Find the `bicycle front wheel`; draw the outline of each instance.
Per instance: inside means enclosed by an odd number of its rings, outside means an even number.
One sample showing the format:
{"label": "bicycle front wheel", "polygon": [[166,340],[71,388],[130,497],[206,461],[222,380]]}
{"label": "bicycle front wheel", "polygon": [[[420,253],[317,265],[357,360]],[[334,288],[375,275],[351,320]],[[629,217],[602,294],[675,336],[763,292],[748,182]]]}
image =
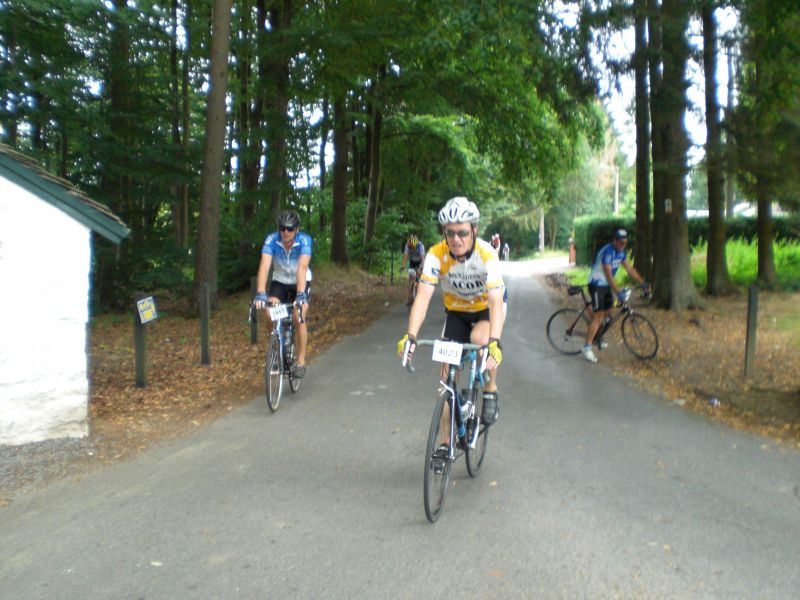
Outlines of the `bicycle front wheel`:
{"label": "bicycle front wheel", "polygon": [[574,355],[580,353],[585,342],[589,324],[589,319],[584,312],[569,308],[565,308],[557,311],[549,318],[546,328],[548,340],[555,349],[563,354]]}
{"label": "bicycle front wheel", "polygon": [[272,335],[270,339],[265,369],[265,385],[267,405],[271,412],[275,412],[280,402],[283,384],[283,366],[281,360],[281,354],[280,343],[276,335]]}
{"label": "bicycle front wheel", "polygon": [[640,359],[651,359],[656,356],[659,346],[659,342],[655,328],[647,318],[637,313],[630,313],[622,320],[622,335],[624,343],[630,352]]}
{"label": "bicycle front wheel", "polygon": [[[475,406],[475,415],[466,423],[466,436],[467,446],[465,451],[467,470],[470,477],[476,477],[480,469],[485,456],[487,445],[489,428],[482,423],[483,404],[482,387],[476,383]],[[477,428],[477,439],[475,443],[475,449],[470,446]]]}
{"label": "bicycle front wheel", "polygon": [[292,368],[295,363],[295,346],[292,341],[288,341],[285,350],[285,356],[286,370],[288,374],[289,386],[292,393],[296,393],[299,388],[301,380],[293,376]]}
{"label": "bicycle front wheel", "polygon": [[441,512],[451,476],[452,461],[448,457],[444,459],[434,455],[444,438],[441,429],[441,423],[445,405],[450,402],[450,395],[445,395],[439,398],[435,406],[426,447],[424,479],[424,506],[427,519],[432,523],[437,520]]}

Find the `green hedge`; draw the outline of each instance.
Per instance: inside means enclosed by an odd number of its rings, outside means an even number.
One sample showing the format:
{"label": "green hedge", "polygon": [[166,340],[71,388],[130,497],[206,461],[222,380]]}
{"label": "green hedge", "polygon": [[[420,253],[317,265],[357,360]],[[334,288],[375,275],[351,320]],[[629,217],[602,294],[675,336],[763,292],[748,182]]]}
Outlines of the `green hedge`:
{"label": "green hedge", "polygon": [[[577,264],[589,265],[600,248],[610,241],[614,230],[621,227],[629,231],[629,249],[636,244],[635,217],[580,217],[575,220],[575,241]],[[727,220],[727,239],[743,239],[749,242],[757,239],[757,222],[755,217],[737,217]],[[800,216],[773,217],[775,239],[792,240],[800,240]],[[689,244],[693,246],[708,238],[708,218],[694,218],[688,220],[689,228]]]}

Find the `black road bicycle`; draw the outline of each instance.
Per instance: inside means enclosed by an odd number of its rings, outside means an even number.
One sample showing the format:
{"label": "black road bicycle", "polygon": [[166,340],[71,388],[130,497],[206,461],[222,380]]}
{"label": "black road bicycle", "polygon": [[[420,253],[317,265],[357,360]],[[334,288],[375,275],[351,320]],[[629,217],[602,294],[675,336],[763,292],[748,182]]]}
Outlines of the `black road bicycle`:
{"label": "black road bicycle", "polygon": [[[658,352],[659,342],[655,328],[649,320],[631,307],[630,302],[632,291],[626,287],[620,306],[610,311],[597,333],[593,342],[599,347],[603,347],[603,337],[617,322],[621,321],[622,338],[625,346],[633,355],[642,360],[654,358]],[[548,339],[553,347],[560,352],[569,355],[575,355],[580,353],[585,341],[590,320],[591,302],[584,291],[584,286],[569,286],[568,291],[570,296],[580,294],[583,301],[582,309],[563,308],[552,314],[547,323],[546,329]],[[645,294],[648,288],[640,286]]]}
{"label": "black road bicycle", "polygon": [[[294,393],[299,389],[300,379],[296,378],[293,373],[296,358],[292,312],[294,304],[288,303],[268,306],[267,311],[273,323],[273,327],[267,347],[265,367],[265,393],[267,405],[271,412],[275,412],[278,408],[282,395],[284,378],[288,379],[290,390]],[[251,318],[254,307],[251,306]]]}
{"label": "black road bicycle", "polygon": [[[454,464],[462,454],[466,454],[466,464],[469,477],[476,477],[484,460],[487,446],[489,428],[481,422],[483,403],[482,391],[484,382],[488,379],[488,373],[484,373],[485,359],[478,365],[480,345],[434,340],[417,340],[417,346],[434,346],[434,361],[447,363],[447,381],[440,381],[438,399],[434,409],[425,451],[423,496],[426,517],[433,524],[440,515],[451,478]],[[468,386],[458,392],[457,373],[468,366]],[[414,369],[410,361],[405,365],[412,373]]]}

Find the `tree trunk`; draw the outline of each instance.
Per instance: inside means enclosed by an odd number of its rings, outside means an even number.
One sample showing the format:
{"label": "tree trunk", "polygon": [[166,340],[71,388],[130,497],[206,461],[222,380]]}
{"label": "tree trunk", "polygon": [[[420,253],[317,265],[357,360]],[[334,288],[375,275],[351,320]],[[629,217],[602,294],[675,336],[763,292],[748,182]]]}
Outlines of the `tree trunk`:
{"label": "tree trunk", "polygon": [[280,210],[285,190],[288,186],[286,179],[286,139],[288,131],[289,73],[289,64],[291,57],[288,51],[284,49],[287,43],[286,32],[292,21],[292,0],[275,0],[269,12],[270,31],[269,35],[273,45],[279,48],[268,62],[266,73],[269,84],[268,108],[266,117],[267,137],[267,162],[265,178],[269,195],[271,216],[275,218]]}
{"label": "tree trunk", "polygon": [[658,0],[647,0],[648,21],[647,22],[649,38],[648,55],[648,70],[650,83],[649,108],[651,123],[651,138],[653,197],[653,220],[651,244],[652,256],[651,277],[654,289],[669,286],[669,272],[665,272],[664,266],[666,262],[661,258],[664,254],[665,195],[663,181],[664,166],[665,162],[663,137],[664,129],[661,107],[663,92],[662,62],[660,58],[662,51],[661,21]]}
{"label": "tree trunk", "polygon": [[195,258],[195,272],[193,290],[193,308],[197,310],[204,283],[210,283],[213,308],[217,303],[217,263],[218,255],[222,177],[225,146],[226,112],[225,102],[228,79],[228,56],[230,37],[232,0],[214,0],[212,27],[208,104],[207,109],[201,187],[201,199]]}
{"label": "tree trunk", "polygon": [[[192,12],[191,4],[187,2],[184,7],[185,13],[184,33],[186,47],[183,55],[181,91],[182,97],[182,155],[184,162],[188,163],[190,139],[191,108],[190,87],[189,75],[190,71],[190,59],[192,48],[191,24]],[[178,239],[180,246],[187,249],[189,243],[189,215],[190,211],[189,182],[184,182],[181,188],[180,217],[180,229]]]}
{"label": "tree trunk", "polygon": [[[322,116],[320,124],[320,143],[319,166],[320,174],[319,178],[320,184],[320,191],[324,190],[327,182],[326,171],[326,163],[327,141],[329,129],[329,101],[327,97],[323,99],[322,110]],[[318,211],[319,215],[319,232],[326,232],[327,226],[325,211],[320,207]]]}
{"label": "tree trunk", "polygon": [[635,54],[634,59],[635,81],[635,110],[637,155],[636,156],[636,242],[634,248],[634,263],[637,269],[645,279],[650,279],[652,275],[651,252],[650,195],[650,120],[648,104],[649,103],[647,81],[647,50],[646,29],[647,25],[646,0],[635,0]]}
{"label": "tree trunk", "polygon": [[331,261],[337,264],[347,266],[348,258],[346,238],[347,230],[347,178],[348,156],[348,118],[346,112],[346,98],[342,95],[335,99],[333,108],[334,114],[333,142],[334,148],[333,181],[332,231],[331,252]]}
{"label": "tree trunk", "polygon": [[376,106],[373,110],[373,118],[371,130],[372,136],[370,146],[370,155],[369,159],[370,163],[369,184],[366,215],[365,216],[364,245],[367,245],[373,239],[378,211],[379,193],[381,178],[380,141],[382,126],[382,113]]}
{"label": "tree trunk", "polygon": [[[662,127],[663,161],[659,168],[663,178],[664,207],[663,236],[663,255],[659,254],[660,265],[655,265],[658,278],[654,287],[654,298],[658,306],[678,311],[700,306],[700,299],[692,280],[691,274],[685,199],[685,184],[688,140],[684,124],[684,117],[687,105],[686,90],[688,85],[685,75],[689,52],[686,34],[688,23],[688,7],[680,0],[663,0],[661,7],[661,22],[663,74],[659,106],[663,118]],[[654,172],[657,167],[654,160]]]}
{"label": "tree trunk", "polygon": [[[736,202],[735,193],[735,179],[736,165],[735,150],[736,146],[732,141],[732,136],[729,130],[726,134],[726,153],[727,163],[725,182],[725,193],[726,217],[729,219],[735,217],[735,206]],[[734,104],[734,51],[732,47],[727,52],[728,77],[726,118],[728,122],[728,115],[733,114]]]}
{"label": "tree trunk", "polygon": [[776,274],[774,262],[773,239],[773,225],[771,205],[772,201],[769,186],[765,184],[763,177],[758,177],[756,184],[756,197],[758,210],[757,219],[758,245],[758,270],[757,281],[760,286],[771,287],[776,283]]}
{"label": "tree trunk", "polygon": [[[181,158],[182,150],[180,130],[180,121],[181,117],[180,106],[180,98],[181,92],[179,82],[178,55],[177,41],[178,31],[178,0],[172,0],[170,8],[171,31],[170,46],[170,96],[172,144],[177,157]],[[172,227],[175,243],[181,245],[181,226],[182,222],[181,215],[181,186],[177,181],[170,185]]]}
{"label": "tree trunk", "polygon": [[541,255],[544,252],[545,246],[545,211],[544,207],[540,207],[538,212],[539,212],[538,240],[538,250]]}
{"label": "tree trunk", "polygon": [[731,284],[727,269],[726,252],[726,231],[721,148],[721,131],[717,98],[716,72],[717,68],[717,48],[716,21],[713,16],[716,0],[706,0],[701,9],[704,41],[703,54],[705,77],[705,100],[707,135],[706,152],[709,222],[707,261],[707,279],[706,292],[711,295],[722,295],[731,292]]}

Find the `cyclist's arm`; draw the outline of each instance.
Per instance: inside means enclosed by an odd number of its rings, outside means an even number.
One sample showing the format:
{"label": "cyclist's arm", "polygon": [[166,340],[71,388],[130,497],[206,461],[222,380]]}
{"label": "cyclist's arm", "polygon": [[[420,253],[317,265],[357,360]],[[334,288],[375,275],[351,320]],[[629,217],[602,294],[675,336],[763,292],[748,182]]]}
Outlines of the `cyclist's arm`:
{"label": "cyclist's arm", "polygon": [[625,269],[629,275],[629,276],[640,284],[644,284],[644,279],[638,272],[634,266],[626,259],[626,260],[622,262],[622,265]]}
{"label": "cyclist's arm", "polygon": [[269,270],[272,262],[272,255],[264,253],[262,253],[259,267],[257,275],[257,279],[256,292],[266,292],[266,287]]}
{"label": "cyclist's arm", "polygon": [[409,258],[409,254],[407,246],[406,246],[404,250],[403,255],[401,266],[401,270],[405,270]]}
{"label": "cyclist's arm", "polygon": [[429,305],[435,289],[434,285],[426,283],[421,283],[418,288],[415,301],[410,311],[408,324],[407,333],[415,337],[417,337],[425,318]]}
{"label": "cyclist's arm", "polygon": [[613,293],[615,295],[620,291],[616,283],[614,275],[612,271],[611,264],[603,263],[602,267],[605,274],[606,278]]}
{"label": "cyclist's arm", "polygon": [[488,298],[490,326],[490,331],[489,338],[501,339],[504,321],[503,306],[504,287],[490,289],[487,294]]}
{"label": "cyclist's arm", "polygon": [[305,292],[306,288],[306,280],[308,268],[310,262],[311,256],[310,254],[303,254],[298,258],[297,279],[296,287],[297,293]]}

